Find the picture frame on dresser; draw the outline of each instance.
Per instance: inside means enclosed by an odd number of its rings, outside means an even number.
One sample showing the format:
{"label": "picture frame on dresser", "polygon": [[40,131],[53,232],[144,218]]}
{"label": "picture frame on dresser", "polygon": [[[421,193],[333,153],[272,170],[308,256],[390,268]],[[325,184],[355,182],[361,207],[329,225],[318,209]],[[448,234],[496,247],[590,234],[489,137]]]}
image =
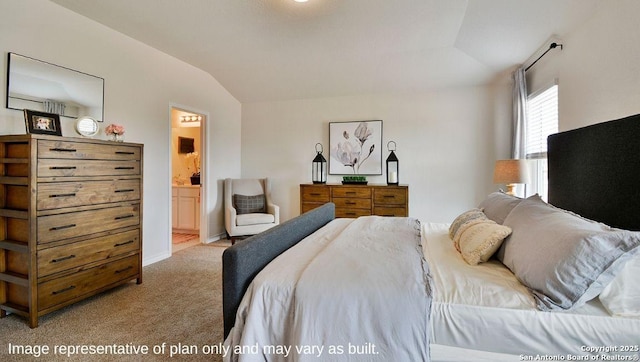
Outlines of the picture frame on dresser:
{"label": "picture frame on dresser", "polygon": [[330,122],[329,125],[330,148],[329,167],[329,174],[334,175],[382,175],[382,120],[368,120],[362,121]]}
{"label": "picture frame on dresser", "polygon": [[58,136],[62,136],[60,117],[58,114],[37,111],[25,109],[24,114],[26,126],[26,130],[28,134],[42,134]]}

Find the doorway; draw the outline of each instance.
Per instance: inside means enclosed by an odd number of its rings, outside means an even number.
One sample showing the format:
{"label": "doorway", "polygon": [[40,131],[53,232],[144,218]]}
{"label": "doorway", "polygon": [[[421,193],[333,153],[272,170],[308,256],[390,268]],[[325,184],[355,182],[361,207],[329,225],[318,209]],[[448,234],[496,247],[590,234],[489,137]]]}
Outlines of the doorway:
{"label": "doorway", "polygon": [[171,253],[202,243],[206,234],[206,225],[202,222],[204,193],[205,165],[206,146],[204,132],[207,116],[202,112],[194,111],[180,107],[172,106],[170,111],[171,117]]}

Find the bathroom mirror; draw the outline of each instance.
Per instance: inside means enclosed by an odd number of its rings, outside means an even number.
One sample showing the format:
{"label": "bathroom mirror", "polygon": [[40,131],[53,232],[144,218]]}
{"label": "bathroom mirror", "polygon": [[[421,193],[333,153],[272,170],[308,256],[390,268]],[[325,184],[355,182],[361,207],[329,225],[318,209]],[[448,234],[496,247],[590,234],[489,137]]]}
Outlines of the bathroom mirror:
{"label": "bathroom mirror", "polygon": [[103,118],[104,81],[105,79],[14,53],[9,53],[8,64],[7,91],[6,108],[20,110],[26,109],[57,114],[63,117],[76,118],[83,116],[87,116],[101,122]]}

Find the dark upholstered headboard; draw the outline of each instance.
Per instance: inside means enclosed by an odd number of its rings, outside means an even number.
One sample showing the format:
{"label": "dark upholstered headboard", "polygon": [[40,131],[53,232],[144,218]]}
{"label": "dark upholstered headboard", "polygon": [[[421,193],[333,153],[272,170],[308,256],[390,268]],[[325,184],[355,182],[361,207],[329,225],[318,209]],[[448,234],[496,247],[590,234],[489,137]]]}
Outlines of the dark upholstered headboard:
{"label": "dark upholstered headboard", "polygon": [[584,217],[604,223],[611,226],[635,231],[640,230],[640,114],[621,119],[610,121],[552,135],[548,139],[549,203],[560,208],[572,211]]}
{"label": "dark upholstered headboard", "polygon": [[234,325],[237,310],[246,290],[253,279],[265,266],[279,255],[335,218],[335,206],[332,202],[314,209],[254,236],[245,239],[226,249],[223,253],[223,268],[222,272],[223,282],[223,301],[224,333],[225,339]]}

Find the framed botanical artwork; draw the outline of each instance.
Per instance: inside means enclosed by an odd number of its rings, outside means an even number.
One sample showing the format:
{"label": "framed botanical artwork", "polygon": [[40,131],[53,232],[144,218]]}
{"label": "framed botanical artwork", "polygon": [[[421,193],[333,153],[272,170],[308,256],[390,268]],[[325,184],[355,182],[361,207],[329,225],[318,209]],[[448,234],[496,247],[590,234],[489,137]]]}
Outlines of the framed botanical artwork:
{"label": "framed botanical artwork", "polygon": [[329,124],[330,149],[329,166],[329,173],[335,175],[382,175],[382,120],[369,120],[367,121],[331,122]]}
{"label": "framed botanical artwork", "polygon": [[51,135],[62,136],[60,117],[58,114],[48,113],[25,109],[24,111],[27,133],[38,134],[47,134]]}

